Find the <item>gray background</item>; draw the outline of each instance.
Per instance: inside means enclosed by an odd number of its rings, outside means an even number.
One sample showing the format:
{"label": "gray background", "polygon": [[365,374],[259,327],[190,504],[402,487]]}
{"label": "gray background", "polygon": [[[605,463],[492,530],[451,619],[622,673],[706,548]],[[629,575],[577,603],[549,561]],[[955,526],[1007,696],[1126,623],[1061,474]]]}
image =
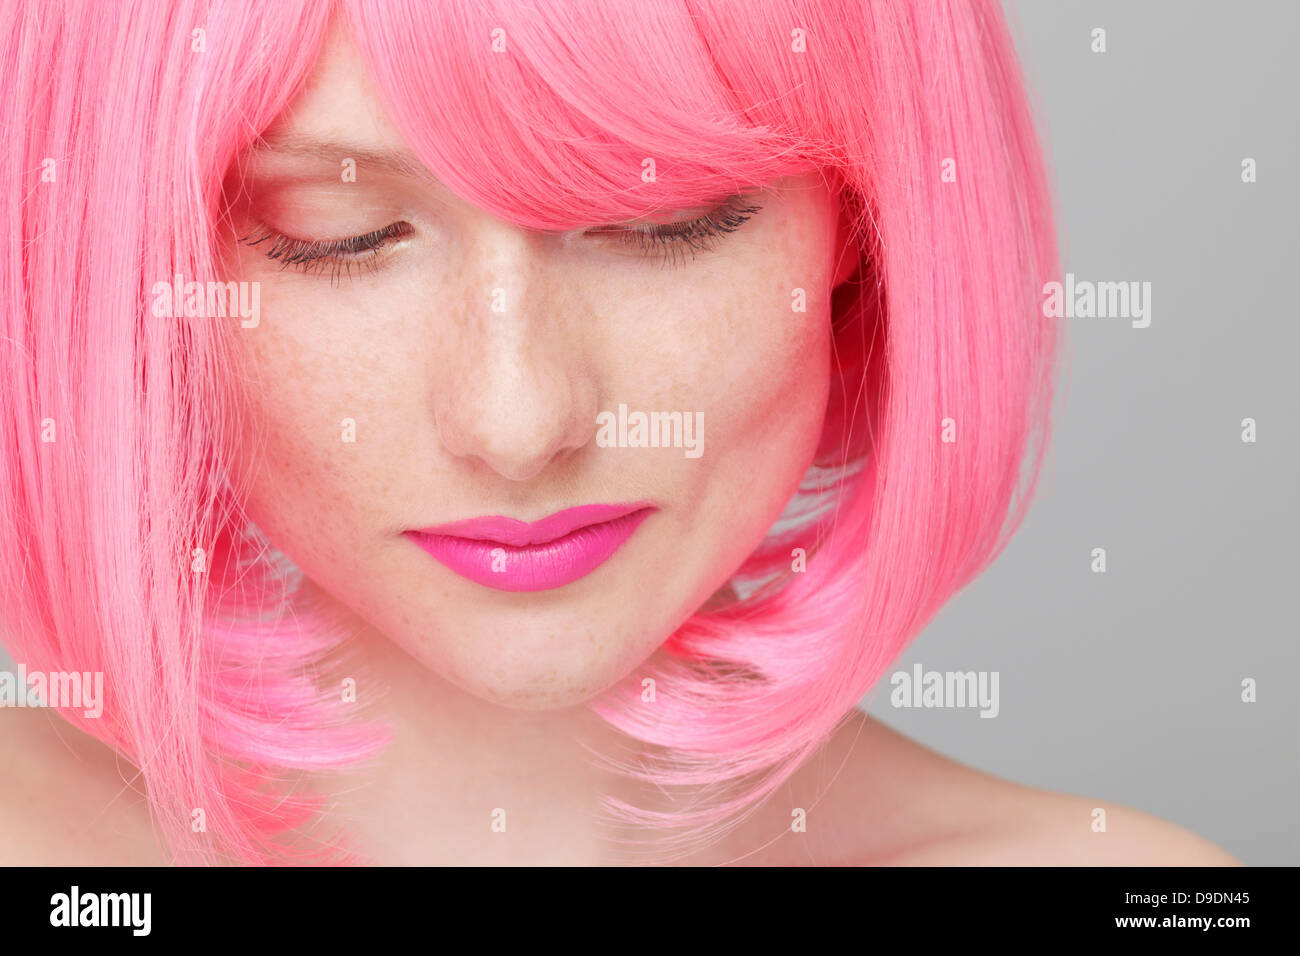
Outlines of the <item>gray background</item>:
{"label": "gray background", "polygon": [[[1300,75],[1292,45],[1300,34],[1300,4],[1286,2],[1050,2],[1011,2],[1030,84],[1036,90],[1059,194],[1067,269],[1082,279],[1152,282],[1151,326],[1141,330],[1120,319],[1069,319],[1070,374],[1040,495],[1024,527],[997,564],[947,606],[898,663],[898,669],[999,671],[1001,714],[982,720],[974,710],[892,709],[887,677],[869,707],[873,714],[945,754],[1015,781],[1130,805],[1200,832],[1250,864],[1300,864],[1297,675],[1300,671],[1294,596],[1298,573],[1296,364],[1300,356],[1294,260],[1300,253],[1300,129],[1296,104]],[[1258,162],[1258,182],[1242,184],[1239,163],[1248,155]],[[1257,419],[1258,443],[1240,442],[1240,420]],[[1107,548],[1108,573],[1090,571],[1092,548]],[[1090,52],[1092,28],[1107,28],[1107,53]],[[1258,681],[1258,702],[1241,703],[1241,679]]]}
{"label": "gray background", "polygon": [[[1300,864],[1300,779],[1296,581],[1300,578],[1296,366],[1300,356],[1296,286],[1300,220],[1300,67],[1293,47],[1300,34],[1300,4],[1289,2],[1058,2],[1015,0],[1006,6],[1020,24],[1019,47],[1043,120],[1061,208],[1065,268],[1081,279],[1152,282],[1151,326],[1136,330],[1124,319],[1070,319],[1070,370],[1043,485],[1024,527],[997,563],[946,607],[900,661],[897,669],[1000,671],[1001,714],[984,720],[974,710],[894,709],[886,679],[871,699],[870,713],[951,757],[1015,781],[1130,805],[1197,831],[1250,864]],[[1090,52],[1092,28],[1107,28],[1107,53]],[[1107,548],[1107,573],[1091,573],[1092,548]],[[1257,444],[1239,440],[1244,416],[1258,422]],[[1241,183],[1242,158],[1256,158],[1258,182]],[[1241,703],[1241,680],[1257,680],[1258,702]]]}

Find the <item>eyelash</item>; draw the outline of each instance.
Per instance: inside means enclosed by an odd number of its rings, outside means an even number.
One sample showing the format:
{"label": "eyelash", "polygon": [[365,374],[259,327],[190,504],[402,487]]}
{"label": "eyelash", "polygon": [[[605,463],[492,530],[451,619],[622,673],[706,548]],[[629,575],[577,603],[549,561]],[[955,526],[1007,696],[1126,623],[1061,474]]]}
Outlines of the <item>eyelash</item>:
{"label": "eyelash", "polygon": [[[396,222],[369,233],[337,240],[299,240],[268,229],[240,240],[254,248],[269,241],[271,246],[261,250],[267,258],[304,273],[314,273],[329,268],[332,282],[344,276],[351,278],[353,266],[374,271],[378,266],[376,260],[386,245],[411,233],[413,228],[405,222]],[[698,253],[712,250],[721,239],[737,230],[761,210],[761,206],[744,202],[743,198],[735,195],[704,216],[679,222],[628,227],[599,227],[587,231],[588,235],[616,235],[619,243],[635,246],[641,252],[654,252],[666,262],[674,264],[691,259]]]}
{"label": "eyelash", "polygon": [[396,222],[368,233],[336,240],[299,240],[268,229],[255,236],[251,235],[240,240],[252,248],[269,241],[271,246],[261,250],[267,258],[281,263],[284,268],[293,268],[305,273],[319,272],[329,265],[332,283],[344,275],[351,279],[353,265],[373,271],[377,268],[376,260],[384,246],[395,239],[404,238],[414,230],[406,222]]}
{"label": "eyelash", "polygon": [[747,204],[742,196],[732,196],[704,216],[679,222],[628,227],[599,227],[587,231],[589,235],[616,235],[620,243],[634,246],[640,251],[654,251],[667,263],[675,264],[693,259],[696,254],[713,250],[720,240],[737,230],[761,210],[761,205]]}

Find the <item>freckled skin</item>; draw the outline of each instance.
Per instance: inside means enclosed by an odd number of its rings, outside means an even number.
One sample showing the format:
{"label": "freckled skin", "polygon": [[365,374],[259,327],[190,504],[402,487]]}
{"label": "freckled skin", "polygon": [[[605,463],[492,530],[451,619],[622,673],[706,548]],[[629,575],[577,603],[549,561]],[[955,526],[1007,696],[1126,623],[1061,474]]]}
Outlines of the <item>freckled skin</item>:
{"label": "freckled skin", "polygon": [[[727,579],[780,515],[813,458],[829,389],[829,307],[839,223],[836,199],[817,174],[781,180],[755,199],[763,210],[712,249],[679,266],[586,236],[567,241],[518,229],[463,202],[436,183],[371,171],[359,164],[354,199],[336,183],[283,190],[268,198],[286,233],[299,237],[323,215],[338,235],[359,234],[405,218],[415,233],[351,279],[298,273],[240,243],[230,245],[240,279],[261,282],[261,323],[231,334],[247,386],[238,397],[249,422],[244,443],[230,452],[250,486],[249,513],[329,601],[345,607],[440,677],[485,700],[520,708],[555,708],[581,703],[631,672]],[[611,560],[584,579],[554,591],[518,594],[494,591],[459,577],[400,535],[400,531],[490,513],[532,520],[576,504],[649,500],[660,506]],[[375,151],[409,148],[387,119],[348,43],[334,42],[307,88],[272,133],[320,137],[340,134]],[[596,414],[624,403],[632,410],[703,412],[703,456],[688,460],[681,449],[598,448]],[[790,310],[794,287],[808,289],[808,312]],[[356,443],[341,440],[343,418],[356,420]],[[504,289],[505,312],[490,310],[494,289]]]}

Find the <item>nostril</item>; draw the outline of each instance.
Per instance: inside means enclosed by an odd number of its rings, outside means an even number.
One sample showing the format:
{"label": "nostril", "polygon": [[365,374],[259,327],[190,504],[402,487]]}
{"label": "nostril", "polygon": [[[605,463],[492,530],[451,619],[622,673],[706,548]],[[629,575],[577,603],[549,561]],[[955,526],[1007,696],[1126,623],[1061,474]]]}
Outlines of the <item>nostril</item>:
{"label": "nostril", "polygon": [[567,460],[587,442],[586,433],[579,422],[573,420],[541,422],[534,420],[531,424],[522,416],[510,421],[494,420],[480,418],[468,423],[461,416],[445,414],[434,417],[442,444],[447,453],[456,458],[481,462],[501,476],[513,481],[526,481],[536,476],[550,465]]}
{"label": "nostril", "polygon": [[504,462],[497,460],[481,459],[498,474],[510,481],[519,482],[525,482],[535,477],[545,469],[551,460],[540,458],[532,462],[508,461]]}
{"label": "nostril", "polygon": [[595,439],[598,387],[571,349],[544,353],[535,345],[526,351],[491,348],[480,340],[476,349],[460,353],[460,361],[447,368],[447,375],[439,379],[432,406],[434,424],[445,452],[454,458],[478,461],[511,481],[528,481],[554,463],[570,460],[572,453]]}

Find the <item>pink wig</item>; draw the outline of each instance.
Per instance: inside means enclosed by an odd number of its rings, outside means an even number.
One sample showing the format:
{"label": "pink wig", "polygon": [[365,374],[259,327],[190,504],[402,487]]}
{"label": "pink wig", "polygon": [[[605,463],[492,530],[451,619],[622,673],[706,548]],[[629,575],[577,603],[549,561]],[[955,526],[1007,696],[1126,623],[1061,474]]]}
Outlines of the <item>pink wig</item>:
{"label": "pink wig", "polygon": [[[312,68],[332,17],[343,17],[398,125],[429,169],[466,200],[519,225],[556,230],[694,205],[787,175],[821,168],[853,218],[860,268],[834,299],[835,388],[817,465],[788,515],[736,575],[737,603],[691,617],[654,660],[591,705],[657,756],[625,770],[706,797],[667,814],[611,802],[621,819],[698,834],[728,823],[771,792],[827,738],[943,603],[994,559],[1021,518],[1040,468],[1057,358],[1057,328],[1041,314],[1039,289],[1059,271],[1049,189],[1018,66],[997,0],[626,0],[440,0],[66,2],[0,6],[0,60],[9,79],[0,102],[0,210],[10,235],[0,285],[0,637],[30,669],[105,673],[104,718],[62,714],[140,766],[161,830],[180,862],[283,861],[292,837],[321,807],[294,790],[295,775],[355,766],[380,752],[384,729],[336,703],[317,678],[344,635],[327,633],[293,598],[291,575],[251,533],[221,452],[238,432],[238,404],[228,400],[230,319],[152,317],[149,289],[177,273],[204,281],[223,275],[218,253],[225,175],[290,101]],[[792,572],[792,549],[806,550],[806,572]],[[656,181],[642,182],[642,159],[655,159]],[[646,676],[657,681],[654,704],[641,700]]]}

